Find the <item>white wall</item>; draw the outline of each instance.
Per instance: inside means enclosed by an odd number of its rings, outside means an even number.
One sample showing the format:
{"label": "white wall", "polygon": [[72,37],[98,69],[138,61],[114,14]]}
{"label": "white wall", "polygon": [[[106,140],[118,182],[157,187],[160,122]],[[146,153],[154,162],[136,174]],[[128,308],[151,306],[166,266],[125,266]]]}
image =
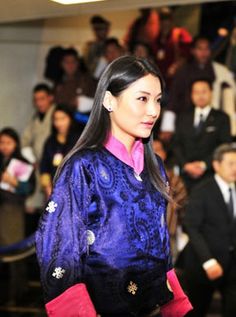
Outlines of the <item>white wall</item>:
{"label": "white wall", "polygon": [[26,25],[9,25],[0,27],[0,129],[4,126],[14,126],[20,131],[32,113],[31,98],[31,89],[37,80],[36,78],[35,67],[39,57],[39,40],[41,37],[42,28],[40,22],[35,25],[28,24]]}

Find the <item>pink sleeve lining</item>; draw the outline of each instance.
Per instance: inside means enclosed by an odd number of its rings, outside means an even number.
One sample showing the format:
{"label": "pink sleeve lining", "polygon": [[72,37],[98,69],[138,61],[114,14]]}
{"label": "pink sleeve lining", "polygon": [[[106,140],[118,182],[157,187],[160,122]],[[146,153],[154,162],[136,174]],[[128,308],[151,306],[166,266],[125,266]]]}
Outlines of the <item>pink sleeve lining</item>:
{"label": "pink sleeve lining", "polygon": [[73,286],[68,289],[45,305],[48,317],[96,317],[96,313],[95,309],[91,300],[85,284],[81,283]]}
{"label": "pink sleeve lining", "polygon": [[180,285],[174,269],[173,269],[168,272],[167,273],[167,279],[169,283],[169,285],[172,290],[175,298],[168,303],[161,307],[161,312],[163,317],[182,317],[186,315],[189,311],[193,309],[193,308],[188,298],[183,291],[182,287]]}

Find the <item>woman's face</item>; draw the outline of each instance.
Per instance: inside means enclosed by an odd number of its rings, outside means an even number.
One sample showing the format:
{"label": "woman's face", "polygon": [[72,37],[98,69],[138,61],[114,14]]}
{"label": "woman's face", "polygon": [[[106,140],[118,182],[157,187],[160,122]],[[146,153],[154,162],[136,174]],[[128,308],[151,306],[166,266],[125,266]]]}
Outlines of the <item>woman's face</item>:
{"label": "woman's face", "polygon": [[16,143],[14,139],[7,135],[1,135],[0,138],[0,153],[5,157],[9,157],[13,154],[16,149]]}
{"label": "woman's face", "polygon": [[71,120],[70,118],[65,112],[61,111],[57,111],[54,113],[53,120],[53,124],[58,133],[63,134],[67,134],[69,130],[71,124]]}
{"label": "woman's face", "polygon": [[112,134],[122,140],[128,137],[133,139],[138,138],[148,138],[150,135],[153,127],[160,114],[160,101],[162,92],[160,80],[156,77],[150,74],[149,74],[134,82],[117,97],[111,96],[106,100],[106,104],[110,102],[110,107],[112,108],[111,115]]}
{"label": "woman's face", "polygon": [[64,71],[67,76],[72,76],[76,74],[78,70],[79,66],[79,63],[76,57],[72,55],[68,55],[64,57],[62,61],[62,67]]}

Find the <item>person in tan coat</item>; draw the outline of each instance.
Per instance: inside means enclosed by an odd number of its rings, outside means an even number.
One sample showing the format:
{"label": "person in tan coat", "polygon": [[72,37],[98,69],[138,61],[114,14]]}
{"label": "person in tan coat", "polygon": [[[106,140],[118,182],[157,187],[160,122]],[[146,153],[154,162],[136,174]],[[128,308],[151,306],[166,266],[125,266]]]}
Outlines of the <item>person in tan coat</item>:
{"label": "person in tan coat", "polygon": [[39,174],[38,167],[41,160],[44,144],[51,132],[52,117],[55,107],[53,103],[54,98],[51,89],[45,84],[37,84],[33,90],[33,100],[36,111],[26,127],[22,135],[21,141],[22,145],[22,152],[25,157],[33,163],[35,164],[36,170],[36,189],[34,194],[27,199],[26,205],[28,211],[33,213],[35,211],[42,208],[44,203],[44,196],[40,186],[39,178]]}

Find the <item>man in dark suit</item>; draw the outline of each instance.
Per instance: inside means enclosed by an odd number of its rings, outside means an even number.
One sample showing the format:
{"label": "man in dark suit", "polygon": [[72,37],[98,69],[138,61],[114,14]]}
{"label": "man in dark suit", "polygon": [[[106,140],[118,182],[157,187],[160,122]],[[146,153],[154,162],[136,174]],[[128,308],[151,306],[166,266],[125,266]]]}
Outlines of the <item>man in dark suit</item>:
{"label": "man in dark suit", "polygon": [[221,291],[223,302],[223,317],[232,317],[236,316],[236,193],[235,189],[236,175],[236,144],[222,144],[215,150],[213,158],[213,166],[215,174],[204,181],[192,191],[187,205],[184,223],[185,228],[189,238],[189,242],[185,250],[185,269],[188,294],[195,311],[187,316],[204,317],[209,307],[213,293],[217,289]]}
{"label": "man in dark suit", "polygon": [[194,106],[192,110],[183,114],[178,118],[176,126],[176,132],[173,143],[173,151],[176,162],[181,168],[182,176],[188,190],[190,191],[193,186],[212,171],[211,163],[213,150],[218,146],[223,143],[231,142],[230,127],[229,117],[222,111],[211,108],[212,90],[212,83],[207,79],[197,79],[192,83],[191,90],[191,99]]}
{"label": "man in dark suit", "polygon": [[192,81],[201,78],[206,78],[213,83],[213,97],[212,97],[214,108],[224,110],[229,115],[231,123],[231,134],[236,135],[235,107],[234,103],[235,93],[235,84],[234,77],[227,67],[212,60],[211,45],[210,41],[205,37],[200,35],[195,37],[192,43],[191,58],[182,65],[177,71],[173,79],[170,89],[166,108],[163,114],[161,125],[161,137],[168,141],[175,130],[174,118],[180,116],[191,108],[191,102],[190,89]]}

